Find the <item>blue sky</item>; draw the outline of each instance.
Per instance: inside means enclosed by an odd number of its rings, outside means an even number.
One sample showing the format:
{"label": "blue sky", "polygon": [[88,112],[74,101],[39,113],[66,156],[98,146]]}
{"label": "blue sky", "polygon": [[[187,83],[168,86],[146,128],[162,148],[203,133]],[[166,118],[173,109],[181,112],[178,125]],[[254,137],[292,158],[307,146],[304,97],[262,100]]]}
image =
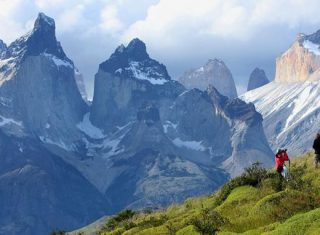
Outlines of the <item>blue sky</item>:
{"label": "blue sky", "polygon": [[185,70],[201,66],[210,58],[223,59],[232,72],[239,92],[242,93],[246,85],[250,72],[256,67],[260,67],[266,70],[269,79],[273,79],[275,66],[275,59],[290,46],[298,32],[303,32],[308,34],[320,29],[320,1],[316,0],[172,0],[0,0],[0,38],[9,43],[31,29],[38,12],[43,12],[56,20],[57,36],[61,42],[67,54],[75,63],[84,75],[89,93],[92,89],[94,75],[97,71],[99,63],[107,59],[116,47],[122,43],[126,44],[133,38],[138,37],[146,42],[149,54],[153,57],[166,65],[171,76],[175,78],[182,74]]}

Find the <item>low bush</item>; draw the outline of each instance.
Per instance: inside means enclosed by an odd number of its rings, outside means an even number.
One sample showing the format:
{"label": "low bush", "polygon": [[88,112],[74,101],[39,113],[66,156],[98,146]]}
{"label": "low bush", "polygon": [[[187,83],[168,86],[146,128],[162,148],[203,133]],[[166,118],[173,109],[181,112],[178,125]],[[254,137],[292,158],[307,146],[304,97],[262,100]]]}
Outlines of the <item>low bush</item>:
{"label": "low bush", "polygon": [[255,163],[253,163],[251,167],[245,168],[245,169],[244,173],[240,176],[234,178],[224,185],[217,194],[216,202],[216,206],[220,205],[228,196],[231,192],[234,189],[240,186],[248,185],[256,187],[261,185],[262,180],[268,177],[267,170],[261,166],[262,165],[258,162]]}
{"label": "low bush", "polygon": [[193,226],[197,232],[198,232],[202,235],[212,235],[216,234],[216,233],[223,224],[227,223],[227,220],[220,215],[221,214],[216,211],[207,209],[202,209],[202,210],[198,216],[194,216],[190,221],[190,225],[194,225]]}
{"label": "low bush", "polygon": [[109,219],[104,227],[104,230],[109,231],[111,231],[120,225],[124,227],[129,229],[135,226],[131,221],[128,221],[137,213],[133,211],[128,209],[119,213],[118,215],[114,216]]}

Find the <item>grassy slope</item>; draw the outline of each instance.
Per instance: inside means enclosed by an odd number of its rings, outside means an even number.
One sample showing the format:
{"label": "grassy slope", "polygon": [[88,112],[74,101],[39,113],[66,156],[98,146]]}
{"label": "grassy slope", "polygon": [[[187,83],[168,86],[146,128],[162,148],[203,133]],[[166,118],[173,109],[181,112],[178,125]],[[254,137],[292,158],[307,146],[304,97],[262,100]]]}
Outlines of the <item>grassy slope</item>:
{"label": "grassy slope", "polygon": [[280,183],[277,176],[274,172],[268,172],[259,185],[255,185],[242,180],[239,178],[227,184],[218,192],[209,197],[190,198],[180,205],[173,205],[162,211],[147,213],[138,213],[131,218],[118,223],[113,230],[109,229],[103,229],[97,232],[104,235],[121,234],[129,235],[132,234],[144,234],[148,235],[167,234],[190,235],[201,234],[196,231],[195,223],[195,219],[199,219],[198,222],[204,222],[219,229],[218,234],[224,235],[231,234],[297,234],[320,234],[320,169],[314,169],[313,162],[313,154],[309,153],[294,160],[291,169],[293,179],[287,183]]}

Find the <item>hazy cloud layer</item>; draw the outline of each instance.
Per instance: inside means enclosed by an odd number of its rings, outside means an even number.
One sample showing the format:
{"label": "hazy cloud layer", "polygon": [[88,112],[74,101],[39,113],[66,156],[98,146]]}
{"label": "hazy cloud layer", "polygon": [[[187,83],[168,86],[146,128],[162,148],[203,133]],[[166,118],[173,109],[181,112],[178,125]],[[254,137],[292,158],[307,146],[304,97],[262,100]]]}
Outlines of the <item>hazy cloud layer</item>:
{"label": "hazy cloud layer", "polygon": [[172,77],[178,77],[184,70],[202,65],[210,58],[222,58],[231,69],[239,89],[243,90],[246,85],[250,72],[257,66],[265,69],[269,78],[273,78],[275,58],[291,44],[298,32],[312,33],[320,28],[320,19],[318,11],[320,7],[320,2],[316,0],[282,0],[196,0],[95,0],[0,0],[0,38],[8,43],[32,28],[33,22],[39,10],[56,19],[57,35],[68,55],[84,74],[89,90],[92,90],[93,78],[98,68],[98,64],[108,58],[118,44],[129,42],[133,37],[138,37],[145,41],[151,56],[166,64]]}

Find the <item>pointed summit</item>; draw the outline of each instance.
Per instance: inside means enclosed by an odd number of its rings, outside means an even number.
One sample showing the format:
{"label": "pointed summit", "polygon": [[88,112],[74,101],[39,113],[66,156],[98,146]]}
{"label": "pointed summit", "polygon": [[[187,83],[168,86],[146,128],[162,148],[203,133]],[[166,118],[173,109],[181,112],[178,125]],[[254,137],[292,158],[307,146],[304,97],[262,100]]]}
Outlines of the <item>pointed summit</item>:
{"label": "pointed summit", "polygon": [[43,13],[39,13],[34,25],[34,30],[40,29],[41,30],[52,30],[52,28],[54,32],[55,28],[55,20],[50,17],[49,17]]}
{"label": "pointed summit", "polygon": [[51,18],[47,16],[43,13],[39,13],[37,18],[34,24],[33,30],[24,36],[18,39],[11,44],[8,49],[8,57],[18,57],[22,59],[28,56],[36,56],[42,53],[50,54],[56,56],[57,58],[65,60],[70,62],[70,61],[65,54],[60,44],[57,40],[55,34],[55,21]]}
{"label": "pointed summit", "polygon": [[100,64],[99,68],[105,72],[111,73],[119,77],[131,78],[148,81],[153,84],[161,85],[165,83],[171,79],[164,65],[155,60],[150,58],[147,52],[145,43],[139,39],[135,38],[129,43],[127,47],[121,44],[110,57],[109,59],[104,62]]}
{"label": "pointed summit", "polygon": [[141,62],[150,59],[150,58],[146,50],[146,46],[144,42],[137,38],[131,40],[127,47],[126,47],[122,44],[116,48],[115,52],[111,55],[109,59],[101,64],[100,63],[100,68],[107,72],[115,72],[117,69],[130,66],[129,65],[130,61]]}
{"label": "pointed summit", "polygon": [[134,60],[137,61],[141,61],[149,58],[149,54],[148,56],[146,49],[146,46],[144,42],[137,38],[135,38],[128,44],[127,48],[127,52],[130,57]]}
{"label": "pointed summit", "polygon": [[66,56],[61,47],[59,42],[57,42],[55,34],[55,21],[51,18],[47,16],[43,13],[39,13],[34,25],[34,28],[27,40],[28,54],[29,55],[38,55],[41,53],[46,53],[54,55],[62,59],[66,58]]}
{"label": "pointed summit", "polygon": [[258,88],[268,83],[269,83],[269,81],[266,75],[264,70],[259,68],[255,68],[252,72],[249,79],[247,90],[248,91]]}

